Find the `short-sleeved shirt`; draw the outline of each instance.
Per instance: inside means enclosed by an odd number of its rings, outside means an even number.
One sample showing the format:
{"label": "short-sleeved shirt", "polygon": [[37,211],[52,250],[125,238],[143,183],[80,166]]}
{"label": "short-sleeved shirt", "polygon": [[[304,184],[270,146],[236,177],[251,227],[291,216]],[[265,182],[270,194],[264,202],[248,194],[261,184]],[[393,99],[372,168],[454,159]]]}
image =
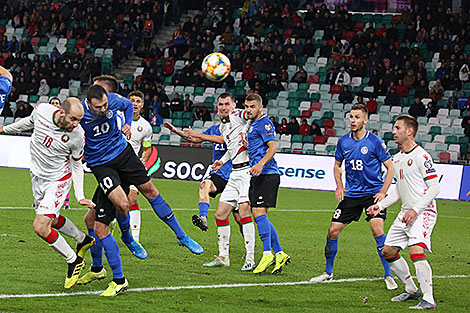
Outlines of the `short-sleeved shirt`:
{"label": "short-sleeved shirt", "polygon": [[[221,159],[227,151],[227,146],[224,142],[224,144],[213,143],[213,155],[212,162],[214,162]],[[228,181],[230,174],[232,170],[232,161],[230,160],[224,164],[216,173],[211,170],[210,174],[216,174]],[[213,125],[207,129],[203,134],[210,135],[220,136],[221,134],[219,127],[221,125]]]}
{"label": "short-sleeved shirt", "polygon": [[125,150],[128,144],[119,128],[116,120],[118,115],[117,111],[124,111],[126,123],[131,124],[133,113],[133,105],[131,101],[117,94],[108,93],[108,108],[104,117],[94,115],[86,103],[86,98],[82,101],[85,113],[83,118],[80,123],[84,130],[86,138],[85,144],[85,151],[84,155],[87,163],[91,167],[106,163],[112,160]]}
{"label": "short-sleeved shirt", "polygon": [[142,146],[146,147],[150,147],[153,133],[152,128],[149,122],[142,117],[140,117],[136,120],[132,120],[131,131],[131,135],[126,139],[131,145],[136,155],[139,155],[139,152]]}
{"label": "short-sleeved shirt", "polygon": [[[252,122],[248,132],[248,146],[250,165],[251,167],[257,164],[266,154],[269,147],[268,147],[267,143],[270,141],[276,141],[275,128],[272,122],[266,115],[262,115],[260,118]],[[265,164],[260,174],[279,174],[279,171],[276,160],[273,158]]]}
{"label": "short-sleeved shirt", "polygon": [[11,91],[12,85],[12,81],[8,78],[4,76],[0,76],[0,113],[3,108],[6,101]]}
{"label": "short-sleeved shirt", "polygon": [[381,167],[382,163],[392,158],[383,140],[368,131],[362,140],[354,140],[352,133],[342,136],[338,142],[335,155],[335,159],[340,162],[345,161],[346,179],[346,184],[345,188],[347,192],[344,196],[351,197],[360,197],[372,194],[377,194],[381,189],[383,185],[383,177]]}

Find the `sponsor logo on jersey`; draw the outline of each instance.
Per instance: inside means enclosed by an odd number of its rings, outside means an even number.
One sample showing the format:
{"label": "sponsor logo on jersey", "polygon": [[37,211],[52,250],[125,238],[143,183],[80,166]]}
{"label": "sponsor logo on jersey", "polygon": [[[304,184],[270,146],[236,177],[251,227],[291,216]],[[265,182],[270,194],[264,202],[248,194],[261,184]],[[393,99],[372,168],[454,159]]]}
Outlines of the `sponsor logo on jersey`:
{"label": "sponsor logo on jersey", "polygon": [[113,111],[109,110],[106,112],[106,116],[109,120],[110,119],[113,117]]}
{"label": "sponsor logo on jersey", "polygon": [[427,169],[426,172],[427,174],[434,173],[436,172],[434,168],[429,168],[431,169]]}
{"label": "sponsor logo on jersey", "polygon": [[431,169],[432,167],[432,161],[430,160],[428,160],[424,162],[424,166],[428,169]]}
{"label": "sponsor logo on jersey", "polygon": [[413,163],[413,159],[409,159],[407,163],[408,166],[411,166]]}
{"label": "sponsor logo on jersey", "polygon": [[143,131],[143,127],[142,126],[138,126],[137,129],[138,132],[142,132]]}
{"label": "sponsor logo on jersey", "polygon": [[368,153],[368,148],[365,146],[361,148],[361,153],[365,155],[366,154]]}
{"label": "sponsor logo on jersey", "polygon": [[67,143],[69,140],[70,139],[68,135],[64,134],[61,138],[61,140],[65,143]]}

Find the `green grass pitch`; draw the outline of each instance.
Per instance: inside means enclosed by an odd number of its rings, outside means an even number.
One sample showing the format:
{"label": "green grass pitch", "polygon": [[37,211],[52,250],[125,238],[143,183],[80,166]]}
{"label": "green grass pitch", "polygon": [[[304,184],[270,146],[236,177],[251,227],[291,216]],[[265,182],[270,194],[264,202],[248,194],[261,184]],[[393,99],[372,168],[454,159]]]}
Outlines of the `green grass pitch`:
{"label": "green grass pitch", "polygon": [[[145,260],[135,259],[120,240],[119,230],[114,232],[120,248],[124,272],[129,282],[129,291],[110,299],[93,294],[59,297],[55,294],[104,290],[111,279],[111,271],[104,259],[108,275],[106,279],[66,291],[63,286],[66,269],[65,261],[33,232],[32,223],[34,217],[29,172],[25,170],[0,168],[0,312],[291,312],[403,312],[417,302],[393,303],[389,300],[404,288],[400,282],[398,291],[387,291],[383,280],[271,286],[250,286],[246,284],[301,282],[321,273],[325,264],[323,252],[327,230],[336,202],[332,192],[280,189],[277,209],[271,209],[269,217],[278,230],[283,247],[293,260],[278,277],[268,274],[256,275],[240,272],[244,247],[238,228],[232,217],[231,264],[229,268],[203,268],[202,264],[213,259],[217,252],[216,225],[212,215],[218,201],[212,200],[208,232],[204,233],[192,225],[191,218],[197,206],[198,183],[155,179],[155,184],[169,204],[176,209],[175,214],[186,232],[206,249],[201,256],[192,255],[186,248],[179,247],[171,230],[157,218],[147,202],[141,197],[142,217],[141,241],[150,256]],[[469,277],[448,278],[452,275],[470,275],[470,228],[470,202],[438,201],[439,218],[433,234],[432,247],[434,253],[428,256],[434,275],[435,296],[440,312],[468,312],[470,308]],[[363,220],[349,225],[340,236],[339,249],[334,268],[335,279],[380,278],[383,273],[368,223]],[[243,284],[234,288],[170,289],[143,291],[137,288],[222,285]],[[86,230],[83,220],[86,209],[61,211],[80,228]],[[90,198],[97,182],[88,173],[85,177],[85,194]],[[1,298],[13,294],[52,294],[35,298]],[[386,231],[398,212],[398,205],[390,208]],[[257,238],[256,259],[260,260],[262,248],[261,242]],[[414,269],[407,250],[404,254],[414,275]],[[88,270],[91,263],[89,252],[86,256]],[[79,207],[72,195],[71,207]],[[74,248],[74,243],[67,238]]]}

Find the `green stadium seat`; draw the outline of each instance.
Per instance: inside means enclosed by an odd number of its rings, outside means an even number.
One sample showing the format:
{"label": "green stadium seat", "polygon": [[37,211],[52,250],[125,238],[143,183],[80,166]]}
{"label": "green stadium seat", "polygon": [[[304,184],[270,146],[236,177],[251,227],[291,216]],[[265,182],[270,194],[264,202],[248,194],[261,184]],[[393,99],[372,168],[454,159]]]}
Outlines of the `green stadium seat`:
{"label": "green stadium seat", "polygon": [[173,112],[171,118],[174,119],[183,119],[183,112],[181,111],[175,111],[177,112]]}
{"label": "green stadium seat", "polygon": [[153,126],[152,129],[153,133],[156,134],[160,133],[161,129],[161,127],[159,126]]}
{"label": "green stadium seat", "polygon": [[48,95],[49,97],[58,96],[60,91],[59,88],[51,88],[49,95]]}
{"label": "green stadium seat", "polygon": [[294,143],[301,143],[303,139],[303,136],[299,134],[294,134],[291,139],[291,142]]}
{"label": "green stadium seat", "polygon": [[303,137],[302,141],[305,145],[305,143],[313,143],[314,141],[314,136],[308,135],[304,136]]}
{"label": "green stadium seat", "polygon": [[456,144],[458,143],[458,139],[457,136],[447,136],[445,142],[447,144]]}
{"label": "green stadium seat", "polygon": [[434,135],[432,136],[439,135],[441,134],[441,127],[439,126],[432,126],[430,129],[429,134]]}

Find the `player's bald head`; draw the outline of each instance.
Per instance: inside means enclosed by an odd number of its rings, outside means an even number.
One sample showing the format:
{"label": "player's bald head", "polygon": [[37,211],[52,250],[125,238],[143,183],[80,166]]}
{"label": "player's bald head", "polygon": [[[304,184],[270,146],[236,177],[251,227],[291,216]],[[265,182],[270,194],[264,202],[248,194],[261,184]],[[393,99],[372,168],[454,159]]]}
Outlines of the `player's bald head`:
{"label": "player's bald head", "polygon": [[69,97],[61,104],[61,108],[63,109],[66,114],[83,115],[84,113],[83,105],[79,99],[75,97]]}

